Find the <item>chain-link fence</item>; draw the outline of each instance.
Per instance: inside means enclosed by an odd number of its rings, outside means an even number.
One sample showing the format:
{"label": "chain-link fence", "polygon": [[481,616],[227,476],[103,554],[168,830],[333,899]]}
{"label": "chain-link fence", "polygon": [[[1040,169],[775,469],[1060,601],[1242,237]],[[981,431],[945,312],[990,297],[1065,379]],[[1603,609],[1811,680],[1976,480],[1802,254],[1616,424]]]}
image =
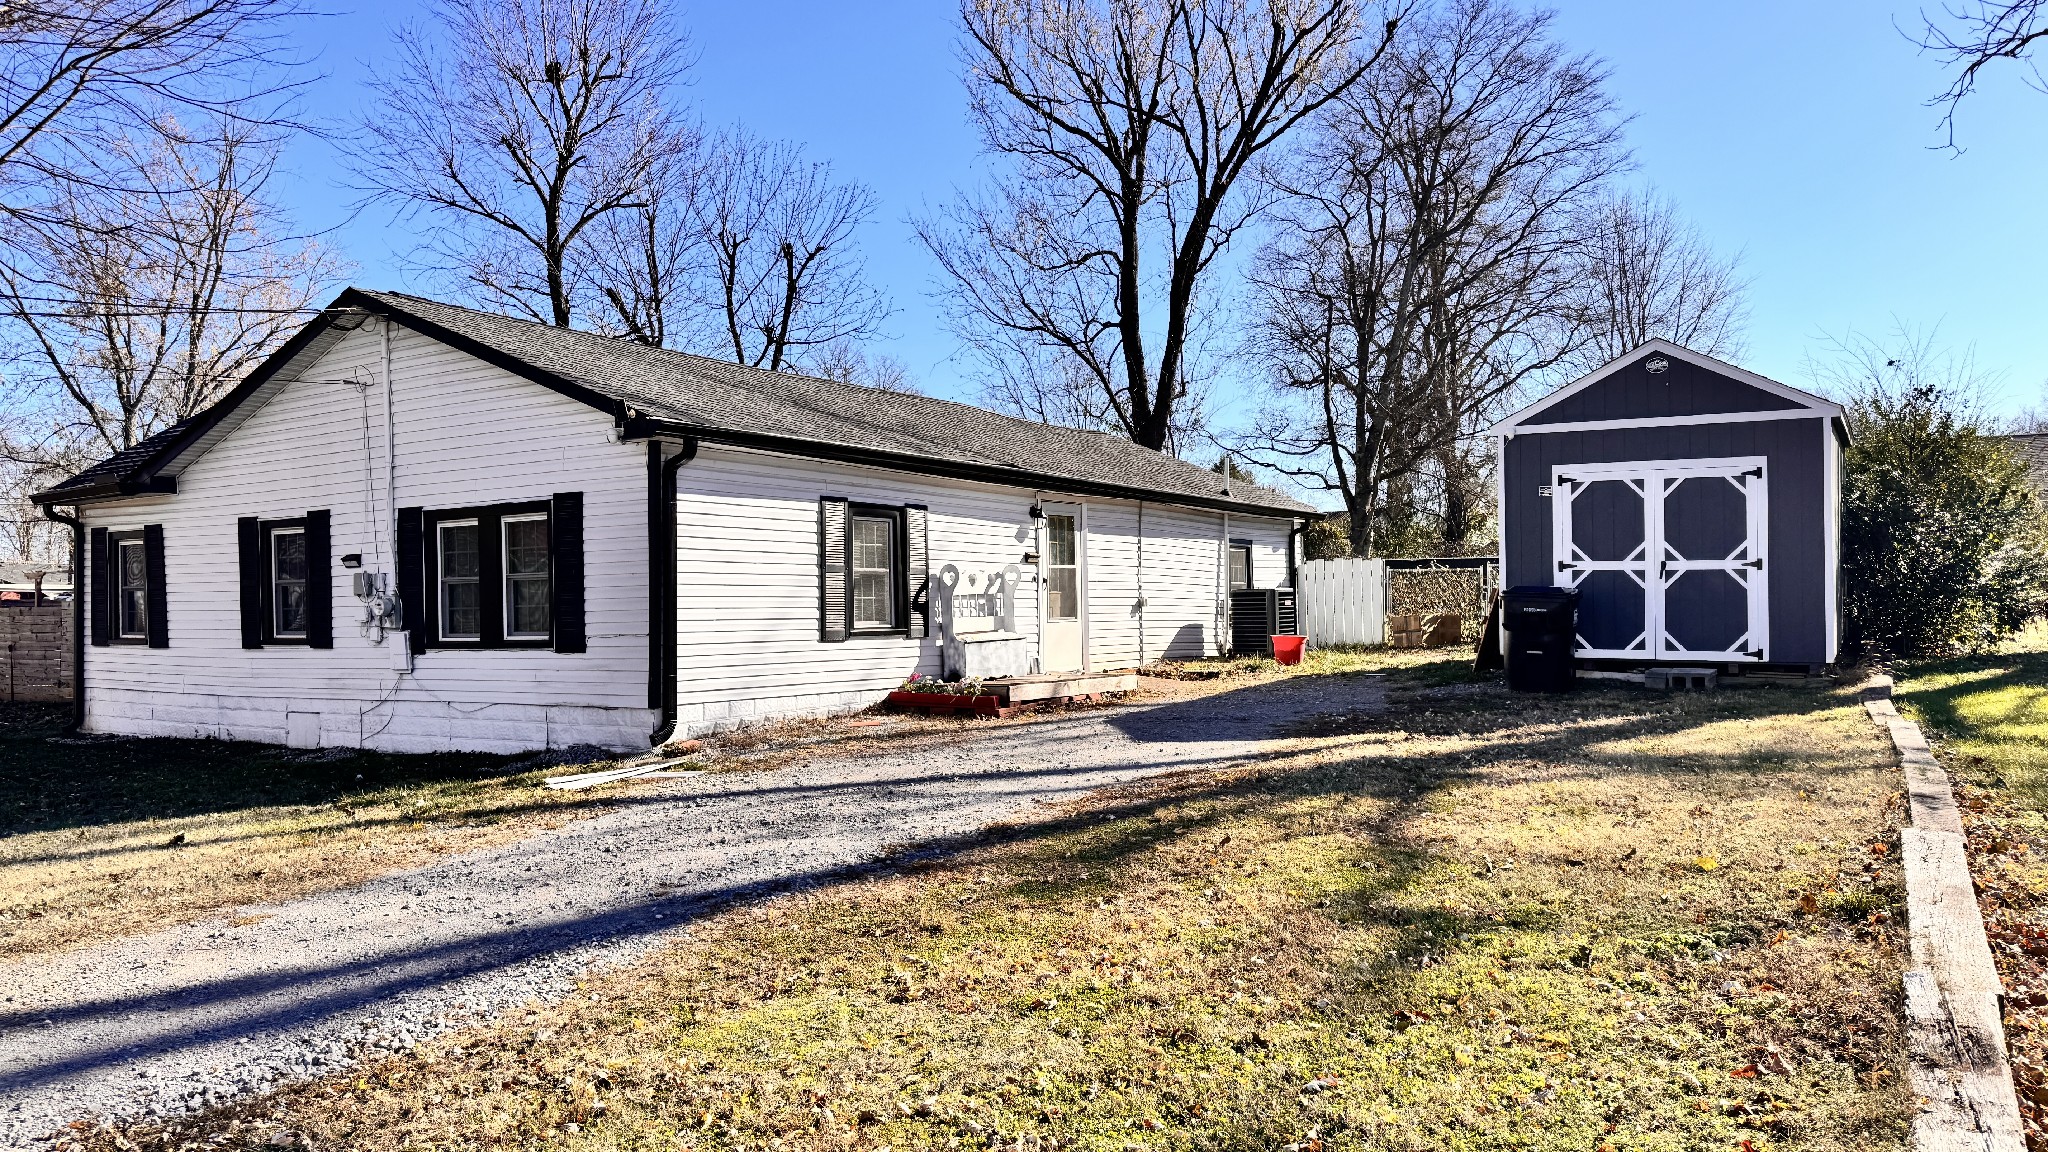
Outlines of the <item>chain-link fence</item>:
{"label": "chain-link fence", "polygon": [[1389,614],[1424,614],[1457,613],[1475,621],[1484,617],[1495,580],[1496,567],[1491,564],[1473,567],[1401,566],[1415,562],[1389,561],[1388,566]]}

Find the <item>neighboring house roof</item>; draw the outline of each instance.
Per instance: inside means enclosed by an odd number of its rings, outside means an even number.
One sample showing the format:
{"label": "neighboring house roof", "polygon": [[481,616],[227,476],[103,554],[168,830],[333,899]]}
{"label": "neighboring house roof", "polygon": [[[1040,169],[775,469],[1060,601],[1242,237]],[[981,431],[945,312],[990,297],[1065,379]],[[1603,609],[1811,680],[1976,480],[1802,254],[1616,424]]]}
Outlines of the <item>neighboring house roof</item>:
{"label": "neighboring house roof", "polygon": [[2028,467],[2036,488],[2048,494],[2048,432],[2014,434],[2007,437]]}
{"label": "neighboring house roof", "polygon": [[1662,424],[1680,425],[1705,421],[1715,414],[1590,422],[1550,423],[1539,418],[1548,410],[1618,372],[1653,351],[1734,380],[1790,404],[1786,406],[1758,412],[1757,416],[1774,419],[1823,416],[1831,419],[1839,436],[1848,437],[1843,409],[1832,401],[1660,338],[1654,338],[1504,418],[1485,434],[1493,437],[1549,430],[1587,430],[1593,426],[1640,427]]}
{"label": "neighboring house roof", "polygon": [[0,586],[34,586],[38,572],[43,575],[43,586],[48,590],[59,590],[71,587],[71,577],[68,569],[57,564],[22,561],[0,562]]}
{"label": "neighboring house roof", "polygon": [[950,401],[758,369],[395,293],[349,289],[216,406],[34,497],[47,505],[174,489],[176,472],[218,440],[339,338],[338,321],[366,312],[384,317],[613,415],[626,437],[676,436],[965,479],[1285,516],[1313,515],[1314,509],[1281,493],[1239,480],[1228,483],[1216,472],[1107,434],[1036,423]]}

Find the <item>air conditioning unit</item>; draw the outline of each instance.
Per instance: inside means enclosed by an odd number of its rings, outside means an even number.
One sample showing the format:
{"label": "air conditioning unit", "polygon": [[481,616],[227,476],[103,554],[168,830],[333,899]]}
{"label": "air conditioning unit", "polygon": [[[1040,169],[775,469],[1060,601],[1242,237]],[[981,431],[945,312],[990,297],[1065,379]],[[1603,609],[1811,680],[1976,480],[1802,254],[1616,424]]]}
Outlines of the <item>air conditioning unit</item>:
{"label": "air conditioning unit", "polygon": [[1275,635],[1297,635],[1296,592],[1292,588],[1236,589],[1231,594],[1230,628],[1232,653],[1240,655],[1272,655],[1271,637]]}

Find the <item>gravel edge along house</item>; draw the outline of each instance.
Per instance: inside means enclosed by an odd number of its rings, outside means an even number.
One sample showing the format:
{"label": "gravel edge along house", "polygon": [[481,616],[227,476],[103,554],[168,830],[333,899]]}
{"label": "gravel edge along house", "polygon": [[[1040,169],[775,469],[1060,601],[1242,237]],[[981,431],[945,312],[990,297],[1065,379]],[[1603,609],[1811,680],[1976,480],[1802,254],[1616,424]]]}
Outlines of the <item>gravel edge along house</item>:
{"label": "gravel edge along house", "polygon": [[751,720],[830,714],[872,705],[909,675],[958,671],[969,643],[1012,672],[1097,671],[1214,652],[1227,642],[1230,588],[1291,585],[1296,531],[1313,510],[1291,499],[1107,435],[1041,425],[942,400],[765,371],[392,293],[348,289],[221,402],[35,497],[55,519],[74,519],[86,611],[79,614],[77,722],[84,732],[235,739],[394,751],[515,751],[584,744],[631,750]]}

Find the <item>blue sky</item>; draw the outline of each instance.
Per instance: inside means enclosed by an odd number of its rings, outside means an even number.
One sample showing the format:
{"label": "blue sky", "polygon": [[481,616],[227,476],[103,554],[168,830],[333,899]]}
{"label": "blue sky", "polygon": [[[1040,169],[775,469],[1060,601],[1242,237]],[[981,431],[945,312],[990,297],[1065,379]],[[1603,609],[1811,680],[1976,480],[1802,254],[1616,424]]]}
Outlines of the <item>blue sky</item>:
{"label": "blue sky", "polygon": [[[1979,366],[2001,375],[2005,406],[2040,402],[2048,365],[2048,97],[2023,86],[2014,67],[1994,74],[1958,117],[1959,154],[1940,149],[1939,113],[1923,103],[1946,79],[1893,25],[1912,27],[1916,9],[1867,0],[1651,0],[1585,0],[1557,5],[1559,36],[1609,62],[1615,98],[1634,118],[1627,135],[1639,162],[1635,176],[1664,190],[1718,247],[1741,254],[1752,281],[1747,367],[1797,385],[1829,335],[1885,331],[1896,321],[1938,328],[1947,344],[1975,349]],[[965,121],[953,42],[954,6],[946,0],[843,3],[757,1],[678,8],[701,56],[689,94],[711,125],[742,121],[761,134],[794,139],[877,191],[883,207],[863,238],[870,271],[897,304],[886,345],[933,394],[972,398],[966,365],[932,298],[931,263],[909,234],[908,218],[977,179],[977,145]],[[340,0],[320,27],[326,76],[313,98],[336,112],[364,103],[363,66],[387,52],[391,25],[420,10],[413,4]],[[414,229],[373,208],[333,234],[365,286],[412,287],[400,264]],[[325,145],[307,144],[293,154],[285,199],[307,222],[327,226],[343,218],[345,176]]]}

